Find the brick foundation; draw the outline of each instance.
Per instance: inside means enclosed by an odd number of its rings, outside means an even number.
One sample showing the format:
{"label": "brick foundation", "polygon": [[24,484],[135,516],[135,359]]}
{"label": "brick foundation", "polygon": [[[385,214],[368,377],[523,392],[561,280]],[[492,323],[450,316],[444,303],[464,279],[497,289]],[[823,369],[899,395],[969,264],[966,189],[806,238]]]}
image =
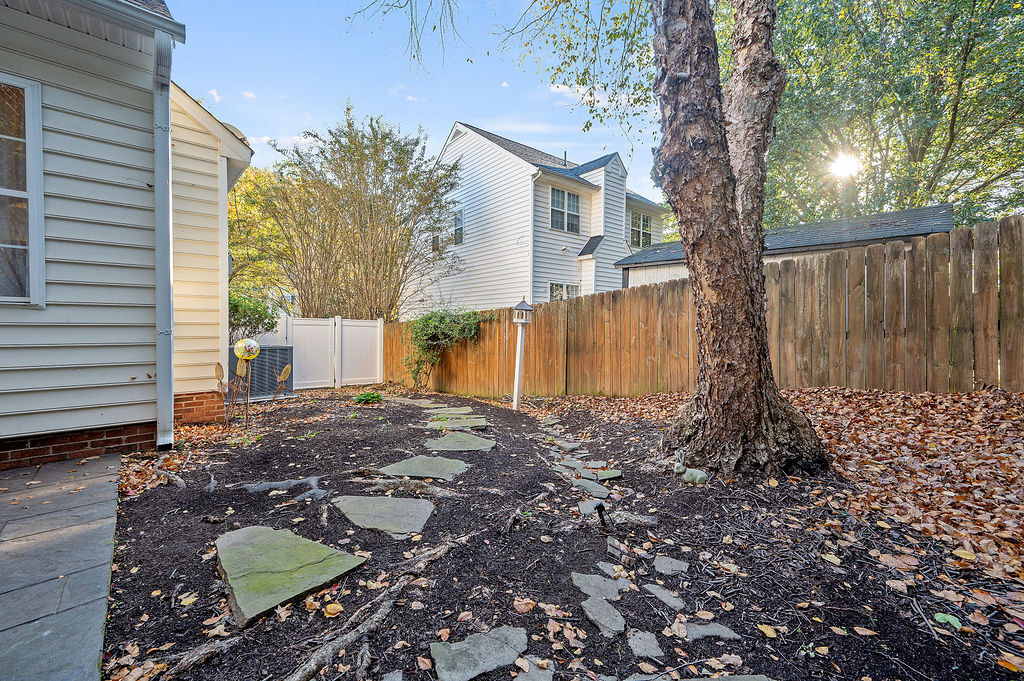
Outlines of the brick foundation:
{"label": "brick foundation", "polygon": [[224,415],[224,400],[222,394],[216,391],[176,394],[174,400],[174,418],[176,423],[207,423],[223,421]]}
{"label": "brick foundation", "polygon": [[140,424],[91,429],[0,440],[0,470],[113,453],[124,453],[156,448],[156,423]]}

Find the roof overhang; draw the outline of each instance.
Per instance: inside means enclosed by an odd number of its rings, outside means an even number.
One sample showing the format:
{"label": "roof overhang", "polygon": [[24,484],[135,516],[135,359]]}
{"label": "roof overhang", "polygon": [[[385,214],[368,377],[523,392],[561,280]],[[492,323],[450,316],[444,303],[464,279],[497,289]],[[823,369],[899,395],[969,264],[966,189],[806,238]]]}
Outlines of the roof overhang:
{"label": "roof overhang", "polygon": [[234,183],[250,163],[254,151],[236,134],[236,129],[222,122],[208,111],[179,86],[171,82],[171,99],[189,115],[200,123],[215,136],[221,143],[220,155],[227,159],[229,187]]}
{"label": "roof overhang", "polygon": [[650,210],[659,212],[664,215],[672,213],[672,210],[645,198],[641,199],[635,198],[628,195],[626,197],[626,204],[641,206]]}
{"label": "roof overhang", "polygon": [[592,191],[600,189],[600,186],[580,178],[578,178],[555,171],[548,170],[544,167],[538,167],[539,177],[555,181],[562,181],[582,186],[587,188]]}
{"label": "roof overhang", "polygon": [[137,30],[143,31],[151,34],[155,30],[161,30],[167,33],[175,40],[180,43],[184,43],[186,37],[184,25],[170,18],[162,16],[138,6],[118,0],[63,0],[67,3],[78,6],[102,17],[121,23]]}

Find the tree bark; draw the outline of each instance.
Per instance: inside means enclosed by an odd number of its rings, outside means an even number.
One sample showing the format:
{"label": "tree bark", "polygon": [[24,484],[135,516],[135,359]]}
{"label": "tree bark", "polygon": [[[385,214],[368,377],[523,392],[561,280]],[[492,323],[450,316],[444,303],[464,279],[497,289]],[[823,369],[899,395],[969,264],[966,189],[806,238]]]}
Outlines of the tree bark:
{"label": "tree bark", "polygon": [[775,0],[733,0],[736,19],[732,41],[733,61],[729,82],[723,94],[713,20],[708,0],[652,0],[655,58],[658,67],[655,84],[662,116],[662,139],[655,156],[655,174],[677,216],[693,289],[696,317],[698,372],[694,396],[679,411],[663,442],[663,449],[679,456],[678,471],[690,466],[724,474],[757,470],[779,475],[796,470],[815,471],[828,467],[823,448],[807,418],[782,396],[772,376],[766,329],[762,223],[767,150],[771,140],[774,115],[785,83],[785,73],[771,46],[776,13]]}

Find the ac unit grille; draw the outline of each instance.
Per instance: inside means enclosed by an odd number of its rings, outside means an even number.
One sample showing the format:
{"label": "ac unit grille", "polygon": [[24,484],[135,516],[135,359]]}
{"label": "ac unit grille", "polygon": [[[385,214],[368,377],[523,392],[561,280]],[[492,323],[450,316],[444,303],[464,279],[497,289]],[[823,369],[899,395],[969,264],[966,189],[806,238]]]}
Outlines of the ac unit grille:
{"label": "ac unit grille", "polygon": [[[277,374],[287,365],[293,363],[293,346],[262,346],[258,356],[249,362],[249,369],[251,381],[250,390],[250,400],[268,399],[273,396],[278,387]],[[294,396],[293,387],[294,366],[286,381],[286,388],[279,396]],[[232,381],[236,378],[237,359],[234,354],[233,347],[229,349],[230,365],[230,377]]]}

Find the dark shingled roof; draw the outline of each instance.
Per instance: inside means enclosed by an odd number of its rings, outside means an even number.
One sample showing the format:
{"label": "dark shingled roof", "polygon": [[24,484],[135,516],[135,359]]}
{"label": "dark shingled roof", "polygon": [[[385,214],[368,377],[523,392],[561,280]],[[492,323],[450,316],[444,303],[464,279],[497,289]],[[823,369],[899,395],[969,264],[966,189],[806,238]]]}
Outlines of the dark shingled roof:
{"label": "dark shingled roof", "polygon": [[630,191],[626,191],[626,199],[634,201],[662,210],[660,211],[670,212],[668,208],[643,196]]}
{"label": "dark shingled roof", "polygon": [[578,257],[591,255],[594,254],[597,248],[603,239],[603,235],[591,236],[578,254]]}
{"label": "dark shingled roof", "polygon": [[120,0],[124,3],[138,7],[169,19],[173,18],[166,4],[163,0]]}
{"label": "dark shingled roof", "polygon": [[[776,254],[852,246],[866,242],[880,242],[939,232],[950,232],[954,226],[952,204],[939,204],[933,206],[858,217],[803,224],[787,228],[767,230],[765,236],[765,253]],[[642,265],[684,261],[685,257],[681,242],[669,242],[644,248],[616,262],[616,266]]]}

